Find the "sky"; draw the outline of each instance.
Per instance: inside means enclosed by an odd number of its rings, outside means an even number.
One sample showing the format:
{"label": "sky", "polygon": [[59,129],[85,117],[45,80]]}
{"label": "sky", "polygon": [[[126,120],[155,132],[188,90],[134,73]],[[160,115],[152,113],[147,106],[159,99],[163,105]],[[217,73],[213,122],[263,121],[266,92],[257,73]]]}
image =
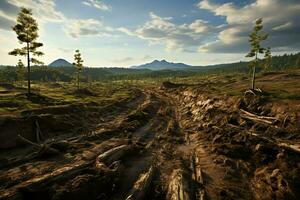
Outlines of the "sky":
{"label": "sky", "polygon": [[146,63],[156,59],[160,60],[165,59],[171,62],[180,62],[197,66],[234,62],[242,60],[246,60],[245,55],[249,50],[248,36],[252,29],[254,20],[263,17],[264,31],[269,34],[269,39],[262,44],[266,47],[271,47],[273,55],[296,52],[300,50],[300,0],[0,0],[0,64],[16,65],[18,57],[10,56],[7,52],[22,46],[18,42],[16,36],[11,27],[16,23],[16,17],[21,7],[32,8],[33,16],[39,24],[39,37],[37,41],[44,44],[42,51],[46,54],[40,58],[47,65],[60,57],[73,63],[73,56],[76,49],[81,51],[85,66],[94,67],[126,67]]}

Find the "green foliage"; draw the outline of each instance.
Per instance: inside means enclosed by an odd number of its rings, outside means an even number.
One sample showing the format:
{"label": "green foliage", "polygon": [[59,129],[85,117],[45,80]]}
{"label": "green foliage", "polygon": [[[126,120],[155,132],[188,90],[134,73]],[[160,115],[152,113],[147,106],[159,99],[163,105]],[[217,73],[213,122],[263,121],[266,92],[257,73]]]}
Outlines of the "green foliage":
{"label": "green foliage", "polygon": [[39,64],[43,64],[42,62],[33,57],[31,57],[31,53],[34,56],[40,56],[44,55],[44,53],[40,51],[37,50],[38,48],[43,46],[43,44],[36,41],[39,35],[38,34],[38,25],[36,21],[32,16],[32,10],[25,8],[21,8],[21,10],[18,15],[17,20],[17,24],[13,27],[13,31],[17,34],[17,38],[21,44],[25,43],[26,45],[25,46],[21,48],[17,48],[10,52],[9,51],[9,55],[18,56],[27,56],[28,78],[28,94],[30,94],[30,63]]}
{"label": "green foliage", "polygon": [[[90,68],[86,67],[81,73],[80,81],[83,83],[85,82],[89,82],[89,79],[95,82],[99,81],[104,82],[119,81],[121,80],[136,81],[148,79],[149,80],[154,79],[161,80],[172,79],[190,77],[202,75],[217,74],[227,74],[242,73],[246,75],[250,72],[249,67],[250,62],[235,62],[237,63],[222,64],[203,67],[195,67],[185,70],[169,70],[153,71],[145,69],[115,68]],[[76,75],[77,71],[75,67],[57,67],[37,66],[33,66],[31,73],[31,81],[52,82],[60,81],[65,82],[70,82]],[[268,70],[272,72],[277,71],[286,71],[293,69],[300,68],[300,53],[295,54],[286,54],[279,56],[272,56],[271,63]],[[0,66],[0,81],[11,82],[17,79],[17,67]],[[258,63],[256,70],[258,72],[263,71],[263,67],[266,61],[261,59]]]}
{"label": "green foliage", "polygon": [[259,54],[263,54],[265,52],[265,48],[261,47],[261,45],[260,43],[268,38],[268,34],[262,33],[261,32],[262,28],[263,30],[263,21],[261,17],[260,19],[256,20],[255,25],[252,32],[249,36],[250,38],[249,40],[251,48],[250,52],[245,56],[248,57],[254,57],[253,61],[251,62],[254,62],[249,65],[251,67],[253,72],[252,81],[252,90],[256,89],[255,88],[255,79],[256,67],[258,62],[258,58]]}
{"label": "green foliage", "polygon": [[74,56],[74,60],[75,62],[73,64],[75,67],[77,71],[77,89],[79,89],[80,75],[81,71],[82,73],[83,67],[83,61],[81,57],[80,51],[78,50],[76,50]]}

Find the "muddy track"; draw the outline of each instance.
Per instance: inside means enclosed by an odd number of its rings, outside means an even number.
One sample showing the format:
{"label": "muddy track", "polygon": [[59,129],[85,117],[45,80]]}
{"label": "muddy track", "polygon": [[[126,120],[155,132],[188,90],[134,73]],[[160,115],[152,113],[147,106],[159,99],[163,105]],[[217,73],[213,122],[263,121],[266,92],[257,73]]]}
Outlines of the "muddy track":
{"label": "muddy track", "polygon": [[[168,98],[151,91],[144,91],[140,103],[132,102],[128,107],[132,109],[126,109],[117,115],[108,116],[95,130],[84,135],[51,142],[51,147],[57,147],[62,146],[61,153],[50,157],[46,155],[32,159],[23,163],[18,163],[2,169],[0,174],[0,178],[2,185],[0,199],[37,199],[41,198],[46,199],[80,199],[82,196],[79,187],[86,187],[90,185],[90,190],[92,190],[94,182],[103,183],[107,182],[108,189],[101,188],[96,192],[90,191],[90,198],[93,199],[123,199],[130,198],[130,192],[134,190],[137,180],[153,166],[157,173],[152,177],[151,184],[142,198],[157,199],[166,198],[168,191],[168,186],[173,169],[184,167],[188,168],[189,163],[188,156],[184,155],[177,149],[185,143],[183,134],[178,123],[178,114],[176,108]],[[130,146],[130,150],[119,157],[113,162],[106,165],[103,169],[95,169],[94,160],[98,155],[121,145],[126,145]],[[94,174],[101,173],[108,174],[108,179],[102,180],[90,176]],[[112,169],[116,165],[115,161],[119,164],[117,170]],[[86,196],[89,191],[85,191]]]}
{"label": "muddy track", "polygon": [[[126,173],[121,173],[124,178],[112,184],[117,185],[112,198],[116,199],[123,198],[141,173],[148,169],[153,162],[153,151],[152,146],[154,139],[164,126],[161,122],[162,118],[158,116],[158,112],[163,108],[162,102],[154,95],[148,92],[144,92],[139,99],[132,102],[127,105],[128,109],[124,109],[123,112],[113,115],[107,117],[95,130],[80,136],[77,136],[63,140],[60,139],[50,142],[51,147],[61,149],[59,155],[43,155],[41,156],[37,153],[30,159],[15,158],[16,162],[13,162],[9,165],[3,166],[0,173],[1,189],[1,199],[28,199],[29,196],[31,199],[48,196],[58,198],[56,194],[52,194],[55,186],[52,179],[57,180],[57,184],[68,184],[68,182],[72,182],[73,178],[82,175],[82,169],[87,170],[93,167],[92,161],[96,155],[122,144],[129,144],[136,147],[137,151],[132,152],[127,155],[127,159],[122,164],[125,169]],[[45,186],[40,188],[32,185],[38,185],[38,182]],[[106,194],[100,191],[100,195],[111,196],[111,194]],[[64,173],[67,178],[70,174],[69,180],[65,180]],[[32,187],[35,189],[27,189]]]}
{"label": "muddy track", "polygon": [[72,137],[61,137],[47,143],[33,152],[36,154],[30,159],[24,159],[13,164],[4,166],[0,169],[0,199],[47,199],[51,200],[70,199],[74,200],[85,199],[153,199],[184,200],[201,199],[253,199],[252,179],[240,172],[247,167],[246,162],[238,160],[241,164],[240,169],[231,166],[237,166],[235,160],[225,157],[217,152],[216,144],[209,139],[205,130],[198,128],[204,125],[193,119],[187,111],[187,107],[175,94],[154,88],[141,91],[138,96],[114,113],[107,113],[98,125],[91,131]]}

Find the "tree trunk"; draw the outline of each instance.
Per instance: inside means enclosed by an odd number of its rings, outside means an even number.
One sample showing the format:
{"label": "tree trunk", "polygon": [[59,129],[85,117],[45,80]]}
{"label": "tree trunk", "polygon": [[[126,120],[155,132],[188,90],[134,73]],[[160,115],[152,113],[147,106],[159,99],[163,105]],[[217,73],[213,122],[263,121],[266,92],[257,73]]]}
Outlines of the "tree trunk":
{"label": "tree trunk", "polygon": [[253,67],[252,83],[252,90],[256,89],[255,88],[255,75],[256,71],[257,59],[257,52],[256,54],[255,63]]}
{"label": "tree trunk", "polygon": [[29,47],[29,43],[27,43],[27,66],[28,72],[27,76],[28,86],[28,95],[32,94],[31,93],[31,84],[30,79],[31,81],[30,74],[30,54]]}
{"label": "tree trunk", "polygon": [[79,72],[77,72],[77,90],[79,90]]}

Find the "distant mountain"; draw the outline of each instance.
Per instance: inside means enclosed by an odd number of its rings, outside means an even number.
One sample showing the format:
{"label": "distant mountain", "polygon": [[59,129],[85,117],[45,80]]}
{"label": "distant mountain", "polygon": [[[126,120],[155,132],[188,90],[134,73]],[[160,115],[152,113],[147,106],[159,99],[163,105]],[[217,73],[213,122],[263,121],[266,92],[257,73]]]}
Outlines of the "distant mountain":
{"label": "distant mountain", "polygon": [[142,65],[137,66],[133,66],[130,68],[139,69],[143,69],[160,70],[167,70],[165,69],[173,70],[186,69],[193,66],[191,66],[183,63],[176,63],[168,62],[165,60],[157,61],[159,60],[154,60],[153,62],[144,64]]}
{"label": "distant mountain", "polygon": [[72,67],[73,65],[64,59],[58,59],[54,61],[47,66],[51,67]]}

